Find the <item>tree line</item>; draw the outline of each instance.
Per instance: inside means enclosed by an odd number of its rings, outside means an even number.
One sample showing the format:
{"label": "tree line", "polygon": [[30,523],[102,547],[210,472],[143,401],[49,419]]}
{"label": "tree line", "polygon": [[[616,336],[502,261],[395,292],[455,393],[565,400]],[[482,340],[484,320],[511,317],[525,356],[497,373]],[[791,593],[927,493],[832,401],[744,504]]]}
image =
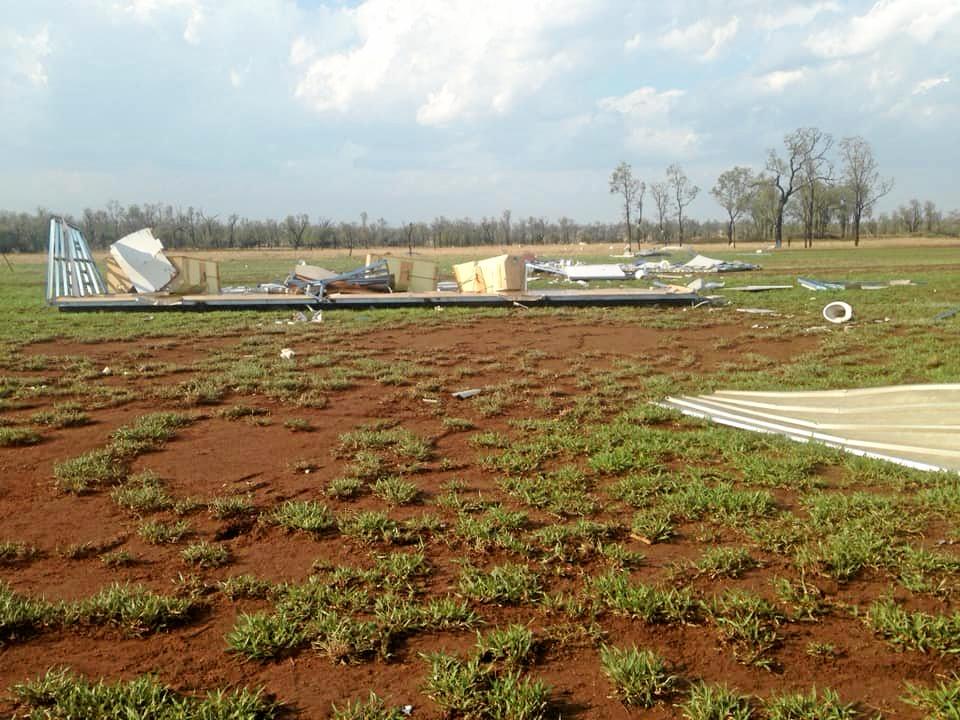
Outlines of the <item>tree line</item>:
{"label": "tree line", "polygon": [[[724,220],[695,220],[684,212],[701,192],[677,163],[667,167],[664,179],[648,183],[635,176],[629,163],[620,163],[610,176],[609,191],[620,199],[622,222],[580,223],[570,218],[514,217],[510,210],[481,219],[436,217],[433,221],[392,224],[382,217],[373,220],[364,211],[356,221],[336,222],[322,215],[294,214],[282,219],[252,219],[233,214],[223,217],[197,208],[148,203],[125,206],[112,200],[102,209],[85,209],[79,217],[64,216],[66,220],[81,229],[93,249],[102,249],[131,232],[150,226],[168,249],[319,248],[351,251],[373,247],[420,248],[598,243],[634,245],[634,239],[659,243],[722,240],[735,247],[737,237],[790,245],[794,237],[802,238],[807,248],[818,238],[839,237],[859,243],[862,230],[872,235],[928,233],[960,235],[960,212],[943,213],[932,201],[913,200],[889,213],[874,214],[876,202],[890,191],[893,181],[880,175],[871,146],[861,138],[845,138],[837,145],[838,155],[832,156],[833,138],[816,128],[801,128],[785,136],[783,150],[770,149],[763,171],[737,166],[719,175],[709,192],[727,214]],[[47,247],[50,212],[42,208],[33,213],[0,211],[0,252],[43,252]],[[644,218],[644,204],[649,192],[648,219]]]}

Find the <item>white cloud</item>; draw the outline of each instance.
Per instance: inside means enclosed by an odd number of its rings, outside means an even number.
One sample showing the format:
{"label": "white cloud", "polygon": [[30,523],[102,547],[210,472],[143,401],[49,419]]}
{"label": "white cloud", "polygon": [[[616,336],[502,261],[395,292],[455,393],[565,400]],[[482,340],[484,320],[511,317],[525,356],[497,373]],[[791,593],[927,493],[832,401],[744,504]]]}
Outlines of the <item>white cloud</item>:
{"label": "white cloud", "polygon": [[[0,50],[8,53],[0,52],[0,73],[20,82],[25,81],[35,87],[45,87],[48,82],[47,60],[52,53],[49,28],[45,26],[32,35],[9,31],[5,34],[0,34]],[[2,59],[5,53],[8,59]]]}
{"label": "white cloud", "polygon": [[302,64],[316,55],[316,48],[306,39],[302,37],[298,37],[293,42],[290,49],[289,58],[289,62],[293,65],[298,65]]}
{"label": "white cloud", "polygon": [[914,88],[912,94],[915,95],[920,95],[925,94],[936,87],[950,82],[950,75],[942,75],[944,76],[930,78],[920,81]]}
{"label": "white cloud", "polygon": [[[673,28],[662,36],[658,42],[659,47],[690,54],[696,53],[701,60],[714,60],[720,52],[737,34],[740,22],[738,17],[734,16],[725,22],[702,19],[684,28]],[[633,49],[638,48],[642,41],[638,35],[627,42],[627,49]]]}
{"label": "white cloud", "polygon": [[960,0],[879,0],[865,14],[853,17],[846,23],[811,35],[806,42],[807,47],[817,55],[828,58],[849,57],[873,52],[889,41],[904,34],[919,42],[927,42],[960,13]]}
{"label": "white cloud", "polygon": [[611,115],[622,120],[626,134],[624,143],[634,151],[656,155],[687,154],[696,148],[701,138],[694,130],[672,121],[671,110],[685,94],[682,90],[673,89],[661,91],[647,85],[622,96],[605,97],[597,102],[601,115]]}
{"label": "white cloud", "polygon": [[205,19],[203,8],[198,5],[192,7],[183,35],[185,41],[191,44],[198,44],[200,31]]}
{"label": "white cloud", "polygon": [[595,3],[590,0],[530,0],[519,5],[509,0],[492,0],[480,6],[473,0],[365,0],[359,6],[341,11],[352,21],[359,42],[344,51],[311,58],[309,41],[299,37],[290,48],[291,63],[306,65],[295,95],[318,113],[351,112],[364,108],[380,109],[393,104],[413,104],[417,123],[434,126],[485,115],[508,113],[519,97],[536,92],[551,78],[575,65],[574,56],[554,37],[554,33],[574,26],[587,17]]}
{"label": "white cloud", "polygon": [[795,5],[780,9],[775,13],[769,13],[758,16],[755,20],[756,26],[763,30],[774,31],[790,27],[802,27],[810,24],[820,13],[836,13],[841,11],[841,7],[838,3],[830,1],[801,5]]}
{"label": "white cloud", "polygon": [[195,45],[199,43],[200,31],[206,20],[205,12],[201,0],[125,0],[121,2],[115,2],[112,6],[112,10],[115,16],[122,18],[131,18],[138,22],[146,24],[152,23],[158,18],[166,14],[173,14],[184,19],[183,39],[187,42]]}
{"label": "white cloud", "polygon": [[789,86],[797,83],[803,80],[808,74],[808,70],[804,67],[794,69],[774,71],[761,76],[756,81],[756,85],[759,90],[770,93],[780,93]]}

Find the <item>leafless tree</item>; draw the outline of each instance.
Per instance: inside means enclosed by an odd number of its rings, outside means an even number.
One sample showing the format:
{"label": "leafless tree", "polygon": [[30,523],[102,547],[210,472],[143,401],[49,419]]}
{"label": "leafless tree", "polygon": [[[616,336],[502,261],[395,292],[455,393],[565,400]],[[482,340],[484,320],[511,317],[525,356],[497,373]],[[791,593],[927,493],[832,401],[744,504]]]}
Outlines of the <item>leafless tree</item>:
{"label": "leafless tree", "polygon": [[665,220],[667,216],[669,204],[669,190],[665,182],[657,182],[650,185],[651,194],[657,209],[658,217],[658,230],[661,242],[665,242],[666,237],[665,226]]}
{"label": "leafless tree", "polygon": [[307,214],[303,213],[296,215],[290,215],[285,219],[284,228],[289,236],[291,245],[295,251],[299,249],[303,242],[304,235],[309,227],[309,218]]}
{"label": "leafless tree", "polygon": [[842,173],[845,184],[848,190],[855,246],[859,246],[861,218],[870,211],[878,199],[888,194],[893,187],[893,178],[880,178],[878,166],[870,144],[861,137],[847,137],[840,142],[840,151],[843,164]]}
{"label": "leafless tree", "polygon": [[725,209],[728,215],[727,230],[728,245],[735,247],[736,240],[735,227],[737,220],[749,207],[754,193],[754,180],[752,172],[748,167],[736,166],[726,171],[719,176],[716,183],[710,192],[721,206]]}
{"label": "leafless tree", "polygon": [[804,168],[818,167],[825,161],[832,142],[829,135],[816,128],[799,128],[785,137],[784,142],[787,157],[781,157],[774,148],[769,151],[766,166],[766,170],[777,193],[777,208],[775,226],[775,246],[779,248],[782,244],[784,210],[792,195],[805,186],[811,177]]}
{"label": "leafless tree", "polygon": [[511,234],[512,230],[511,223],[511,212],[509,209],[505,209],[502,213],[502,223],[504,242],[505,245],[509,245],[511,241]]}
{"label": "leafless tree", "polygon": [[635,206],[640,195],[642,182],[633,175],[631,166],[625,162],[621,162],[612,173],[609,182],[610,194],[619,195],[622,206],[622,212],[626,224],[628,239],[628,251],[632,252],[633,227],[631,220],[631,211]]}
{"label": "leafless tree", "polygon": [[941,218],[941,214],[933,201],[928,200],[924,204],[923,209],[924,217],[924,221],[927,233],[932,234],[938,227]]}
{"label": "leafless tree", "polygon": [[683,210],[695,199],[699,192],[699,187],[692,185],[680,166],[676,164],[671,164],[666,171],[668,185],[671,191],[672,199],[676,203],[679,237],[679,245],[683,245],[684,233]]}

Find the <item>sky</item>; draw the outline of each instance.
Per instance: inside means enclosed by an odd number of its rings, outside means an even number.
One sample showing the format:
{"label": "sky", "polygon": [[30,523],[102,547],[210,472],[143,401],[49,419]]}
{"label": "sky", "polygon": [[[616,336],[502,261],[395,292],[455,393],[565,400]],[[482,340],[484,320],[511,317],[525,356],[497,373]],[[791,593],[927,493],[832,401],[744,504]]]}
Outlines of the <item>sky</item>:
{"label": "sky", "polygon": [[147,202],[199,207],[211,214],[274,218],[302,212],[339,221],[357,220],[362,212],[395,223],[470,216],[569,217],[582,222],[616,220],[619,205],[607,186],[612,169],[623,160],[648,184],[663,179],[667,165],[678,162],[701,191],[689,212],[705,220],[724,213],[708,193],[720,172],[739,164],[761,170],[768,151],[799,126],[817,126],[838,139],[859,134],[871,143],[883,174],[895,178],[895,188],[878,209],[887,210],[916,196],[949,211],[960,207],[960,0],[884,0],[876,1],[676,0],[672,3],[616,0],[96,0],[0,0],[0,209],[78,213],[86,207]]}

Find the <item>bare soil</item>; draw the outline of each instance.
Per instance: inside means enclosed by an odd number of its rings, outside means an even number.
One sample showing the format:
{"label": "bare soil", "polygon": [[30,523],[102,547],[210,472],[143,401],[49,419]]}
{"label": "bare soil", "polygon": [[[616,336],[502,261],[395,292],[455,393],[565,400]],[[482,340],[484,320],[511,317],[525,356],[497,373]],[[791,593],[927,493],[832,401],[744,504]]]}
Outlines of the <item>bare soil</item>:
{"label": "bare soil", "polygon": [[[265,426],[215,417],[216,407],[201,408],[207,415],[160,450],[138,457],[134,470],[155,470],[176,498],[249,495],[260,511],[289,498],[316,499],[338,512],[377,508],[400,520],[430,510],[450,523],[456,516],[431,504],[454,477],[471,490],[518,508],[476,461],[483,453],[467,442],[471,433],[448,433],[432,405],[400,388],[368,382],[334,394],[322,409],[289,407],[265,398],[228,398],[225,405],[241,402],[270,409],[273,423]],[[467,651],[477,639],[474,632],[421,634],[401,645],[390,660],[339,666],[307,649],[281,661],[251,662],[229,653],[224,639],[240,614],[270,607],[265,601],[230,601],[214,591],[201,618],[183,627],[143,638],[128,638],[110,629],[51,631],[0,647],[0,689],[34,677],[62,664],[91,677],[130,678],[149,671],[183,692],[233,686],[262,686],[301,718],[327,717],[332,706],[376,692],[392,704],[413,704],[416,718],[441,718],[441,712],[422,692],[426,668],[418,653],[441,650]],[[563,371],[580,359],[597,368],[611,368],[621,359],[666,368],[681,360],[686,371],[705,373],[750,353],[780,361],[815,348],[821,338],[772,339],[750,327],[750,317],[689,329],[658,329],[612,322],[585,325],[575,317],[541,320],[534,314],[424,327],[410,325],[350,338],[350,348],[374,351],[379,361],[414,360],[443,367],[475,366],[476,373],[445,389],[441,401],[445,416],[469,418],[479,430],[506,431],[511,419],[541,415],[529,406],[508,407],[501,416],[485,417],[446,392],[527,378],[519,358],[535,347],[541,356],[523,361],[557,376],[553,384],[568,400],[590,392]],[[45,441],[31,448],[0,448],[0,540],[22,541],[39,547],[44,555],[29,563],[0,567],[0,579],[21,592],[54,600],[83,598],[112,582],[137,582],[168,595],[178,575],[195,571],[180,560],[181,546],[147,545],[136,533],[138,521],[115,504],[106,490],[80,497],[58,493],[52,481],[53,464],[105,444],[112,430],[160,407],[147,400],[90,412],[96,422],[85,427],[44,431]],[[957,660],[893,649],[853,617],[835,613],[822,621],[784,625],[772,672],[739,664],[709,623],[664,628],[602,615],[601,624],[611,643],[652,648],[667,658],[684,678],[723,682],[761,698],[792,690],[831,687],[865,711],[881,712],[885,718],[920,718],[922,714],[899,701],[905,681],[926,681],[960,669]],[[340,434],[384,418],[435,441],[436,456],[454,463],[433,462],[414,478],[424,494],[419,505],[392,509],[370,494],[353,501],[330,500],[324,492],[328,482],[342,473],[344,461],[333,454]],[[335,535],[314,539],[260,524],[232,524],[201,512],[191,515],[193,539],[220,540],[229,546],[235,561],[223,569],[200,571],[206,583],[247,572],[275,582],[303,582],[316,560],[369,567],[378,549]],[[627,710],[612,695],[594,647],[582,643],[550,647],[531,672],[552,686],[552,716],[568,718],[679,718],[681,712],[669,703],[647,711]],[[26,353],[134,367],[139,359],[187,366],[238,344],[242,338],[172,338],[146,343],[46,343],[25,348]],[[647,557],[633,575],[638,581],[657,582],[678,562],[697,558],[707,546],[696,538],[704,528],[691,524],[673,542],[651,546],[634,541],[624,543]],[[454,592],[463,550],[435,538],[424,549],[434,569],[427,596]],[[771,596],[770,579],[794,573],[782,557],[765,556],[762,565],[735,581],[694,581],[706,595],[728,587],[743,587]],[[66,560],[56,550],[69,544],[110,541],[138,558],[132,567],[110,569],[97,558]],[[531,606],[511,608],[475,604],[487,627],[518,621],[538,628],[564,621]],[[824,588],[850,605],[867,604],[885,593],[906,594],[869,575],[848,585]],[[101,379],[135,389],[145,399],[151,387],[182,380],[181,375],[143,378],[134,373]],[[550,583],[550,590],[575,589],[584,574],[602,571],[590,562],[566,566]],[[322,325],[312,334],[286,340],[303,357],[330,350]],[[838,657],[822,660],[806,653],[810,642],[834,644]],[[313,432],[291,432],[281,421],[292,417],[310,420]],[[603,511],[597,518],[630,523],[630,511]],[[547,513],[529,512],[536,525],[556,523]],[[304,459],[314,464],[311,473],[297,472],[292,465]],[[478,356],[498,360],[496,369],[486,371]],[[0,714],[9,715],[15,707],[0,699]],[[491,565],[509,558],[493,553],[486,559]],[[792,494],[783,491],[777,500],[789,506]],[[57,378],[56,364],[42,375]]]}

